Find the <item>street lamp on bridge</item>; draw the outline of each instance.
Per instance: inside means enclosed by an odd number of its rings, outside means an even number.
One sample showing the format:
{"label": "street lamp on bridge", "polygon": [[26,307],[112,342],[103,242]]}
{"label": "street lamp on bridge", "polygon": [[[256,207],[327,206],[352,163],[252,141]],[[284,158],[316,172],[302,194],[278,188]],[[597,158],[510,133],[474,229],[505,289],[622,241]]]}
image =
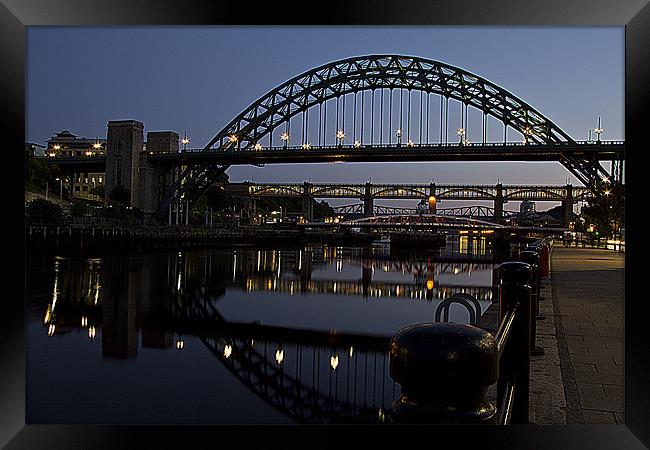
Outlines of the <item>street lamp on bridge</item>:
{"label": "street lamp on bridge", "polygon": [[463,144],[464,140],[465,130],[466,129],[462,128],[463,127],[457,129],[457,135],[458,135],[460,140],[459,143],[462,144]]}
{"label": "street lamp on bridge", "polygon": [[288,133],[286,132],[284,132],[280,137],[283,142],[284,142],[284,145],[285,149],[288,145],[289,141],[290,138]]}
{"label": "street lamp on bridge", "polygon": [[599,144],[600,140],[600,136],[601,134],[604,130],[601,126],[601,117],[599,117],[598,120],[598,125],[594,130],[597,136],[597,141]]}
{"label": "street lamp on bridge", "polygon": [[337,144],[338,145],[343,145],[345,134],[343,130],[338,130],[336,134]]}
{"label": "street lamp on bridge", "polygon": [[399,127],[396,131],[397,143],[398,146],[401,145],[402,129],[400,128]]}
{"label": "street lamp on bridge", "polygon": [[181,141],[184,147],[183,146],[183,151],[186,151],[187,144],[191,141],[189,140],[191,139],[187,138],[186,130],[184,133],[184,137]]}

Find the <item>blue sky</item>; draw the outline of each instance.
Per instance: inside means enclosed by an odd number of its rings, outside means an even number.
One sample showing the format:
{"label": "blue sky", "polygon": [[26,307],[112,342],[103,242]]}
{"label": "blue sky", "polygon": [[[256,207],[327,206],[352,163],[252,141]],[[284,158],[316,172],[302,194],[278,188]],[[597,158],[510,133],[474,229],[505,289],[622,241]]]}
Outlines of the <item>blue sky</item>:
{"label": "blue sky", "polygon": [[[43,143],[56,132],[66,129],[83,137],[105,137],[107,120],[134,119],[144,122],[146,131],[171,130],[188,133],[194,147],[202,147],[230,120],[259,97],[293,76],[328,62],[356,55],[390,53],[421,56],[458,66],[487,79],[526,101],[576,139],[585,139],[601,115],[604,130],[603,139],[624,139],[624,29],[620,27],[576,28],[503,27],[352,27],[28,27],[26,141]],[[581,185],[560,163],[450,163],[384,164],[352,164],[287,165],[231,168],[229,173],[232,180],[254,179],[258,181],[385,182],[486,183],[563,184],[568,178],[575,185]]]}

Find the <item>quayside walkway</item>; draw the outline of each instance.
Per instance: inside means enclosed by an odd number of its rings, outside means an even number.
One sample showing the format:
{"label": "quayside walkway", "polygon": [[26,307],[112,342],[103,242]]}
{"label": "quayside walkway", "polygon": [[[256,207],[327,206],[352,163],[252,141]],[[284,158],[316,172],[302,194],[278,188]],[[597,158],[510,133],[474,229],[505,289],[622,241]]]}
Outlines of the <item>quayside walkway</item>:
{"label": "quayside walkway", "polygon": [[[545,347],[547,355],[541,358],[558,360],[565,394],[556,392],[555,398],[547,398],[544,407],[535,404],[534,398],[544,394],[532,392],[534,383],[531,379],[531,406],[534,411],[555,411],[555,415],[540,417],[535,423],[582,423],[593,424],[624,423],[624,254],[612,250],[581,248],[564,248],[558,245],[553,248],[551,259],[551,279],[545,283],[546,300],[540,303],[540,310],[546,312],[547,318],[541,322],[545,331],[542,335],[538,334],[538,345]],[[534,357],[531,366],[531,378],[536,377]],[[547,365],[541,360],[538,365]],[[552,334],[551,323],[555,329]]]}

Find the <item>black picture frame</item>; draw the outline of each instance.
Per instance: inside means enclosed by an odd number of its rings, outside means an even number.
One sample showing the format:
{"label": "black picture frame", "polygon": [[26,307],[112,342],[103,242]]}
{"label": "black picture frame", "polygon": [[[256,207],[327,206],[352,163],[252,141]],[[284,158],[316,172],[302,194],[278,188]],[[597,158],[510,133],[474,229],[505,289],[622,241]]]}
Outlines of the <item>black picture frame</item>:
{"label": "black picture frame", "polygon": [[242,25],[329,24],[352,25],[505,25],[528,26],[625,26],[625,106],[627,247],[626,251],[625,356],[625,425],[507,426],[387,426],[332,427],[312,426],[153,426],[35,425],[25,424],[25,335],[24,273],[17,259],[25,254],[9,249],[4,254],[9,266],[2,302],[2,337],[0,344],[0,442],[8,448],[112,448],[189,447],[203,439],[211,446],[226,443],[225,436],[239,440],[226,444],[250,447],[253,439],[264,445],[276,446],[341,445],[353,442],[341,436],[342,431],[357,433],[365,446],[414,445],[439,445],[442,438],[455,447],[464,448],[473,445],[534,449],[584,448],[597,449],[650,447],[650,415],[648,411],[650,368],[650,342],[645,331],[648,314],[642,281],[643,256],[647,245],[643,241],[644,188],[642,180],[645,123],[642,114],[650,104],[650,6],[646,0],[629,0],[623,3],[604,0],[487,1],[469,0],[461,3],[454,0],[392,2],[385,0],[299,4],[200,1],[144,0],[137,1],[65,0],[4,0],[0,7],[0,29],[3,66],[0,73],[3,104],[2,126],[6,173],[19,180],[7,183],[5,190],[5,241],[17,241],[16,236],[24,236],[22,191],[16,187],[23,180],[24,154],[20,151],[25,141],[25,75],[26,27],[48,25],[83,26],[140,25]]}

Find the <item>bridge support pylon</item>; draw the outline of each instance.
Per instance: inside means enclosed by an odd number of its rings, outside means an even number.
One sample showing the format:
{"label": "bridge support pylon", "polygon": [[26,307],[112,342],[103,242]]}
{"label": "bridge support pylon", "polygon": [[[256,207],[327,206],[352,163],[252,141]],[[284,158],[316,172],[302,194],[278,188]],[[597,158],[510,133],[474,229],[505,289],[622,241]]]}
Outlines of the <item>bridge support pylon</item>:
{"label": "bridge support pylon", "polygon": [[566,187],[566,196],[562,203],[562,213],[563,211],[562,220],[562,225],[564,228],[568,228],[572,218],[574,201],[573,198],[573,192],[572,185],[568,184]]}
{"label": "bridge support pylon", "polygon": [[503,207],[504,203],[503,196],[503,186],[500,182],[496,186],[496,193],[494,201],[494,217],[495,223],[501,224],[504,222],[503,217]]}
{"label": "bridge support pylon", "polygon": [[436,214],[437,208],[436,186],[435,183],[431,183],[429,189],[429,196],[428,200],[429,212],[431,214]]}
{"label": "bridge support pylon", "polygon": [[302,213],[304,220],[309,222],[313,221],[313,198],[311,194],[311,183],[305,182],[303,187],[302,200]]}
{"label": "bridge support pylon", "polygon": [[374,200],[371,194],[371,190],[372,184],[368,181],[365,186],[364,196],[362,197],[363,203],[363,215],[366,217],[370,217],[374,215]]}

